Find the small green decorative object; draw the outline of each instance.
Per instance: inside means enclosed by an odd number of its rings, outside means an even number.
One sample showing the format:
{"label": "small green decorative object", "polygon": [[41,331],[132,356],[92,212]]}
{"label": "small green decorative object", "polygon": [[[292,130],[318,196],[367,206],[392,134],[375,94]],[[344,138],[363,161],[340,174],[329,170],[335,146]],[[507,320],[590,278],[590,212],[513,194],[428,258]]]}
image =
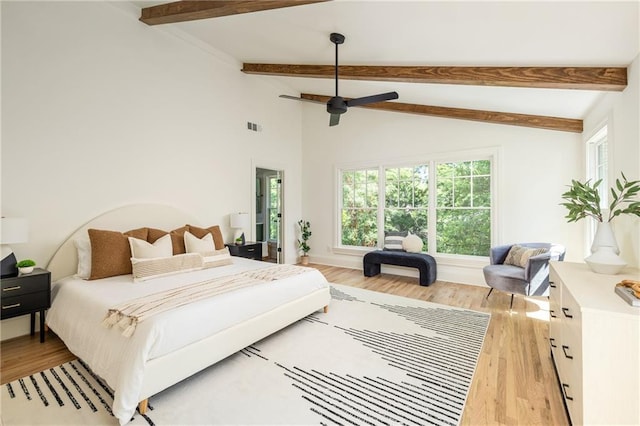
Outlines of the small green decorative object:
{"label": "small green decorative object", "polygon": [[34,261],[30,259],[26,259],[18,262],[16,265],[18,268],[22,268],[33,267],[36,265],[35,261]]}
{"label": "small green decorative object", "polygon": [[32,272],[33,272],[36,262],[30,259],[20,260],[16,265],[16,266],[21,274],[28,274]]}

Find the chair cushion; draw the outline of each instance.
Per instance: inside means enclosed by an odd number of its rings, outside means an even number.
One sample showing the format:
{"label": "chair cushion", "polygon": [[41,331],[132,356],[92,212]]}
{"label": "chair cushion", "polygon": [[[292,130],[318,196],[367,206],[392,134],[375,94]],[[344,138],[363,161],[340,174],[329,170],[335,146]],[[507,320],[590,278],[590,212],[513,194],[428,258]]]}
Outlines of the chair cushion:
{"label": "chair cushion", "polygon": [[504,265],[497,264],[499,265],[488,265],[483,268],[483,270],[485,277],[517,279],[520,280],[525,281],[525,269],[518,266],[508,265],[504,264]]}
{"label": "chair cushion", "polygon": [[521,246],[516,244],[512,246],[507,255],[504,262],[505,265],[509,265],[518,266],[522,268],[525,268],[530,257],[539,255],[548,252],[548,248],[529,248]]}
{"label": "chair cushion", "polygon": [[528,284],[525,278],[525,269],[517,266],[507,265],[499,265],[486,265],[483,269],[485,280],[490,287],[509,293],[528,294]]}

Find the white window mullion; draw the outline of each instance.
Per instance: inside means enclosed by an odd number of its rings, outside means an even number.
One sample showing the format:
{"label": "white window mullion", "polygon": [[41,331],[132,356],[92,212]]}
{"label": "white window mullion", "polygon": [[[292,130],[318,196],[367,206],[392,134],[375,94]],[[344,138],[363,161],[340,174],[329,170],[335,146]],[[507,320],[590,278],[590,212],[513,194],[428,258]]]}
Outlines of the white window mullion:
{"label": "white window mullion", "polygon": [[428,162],[428,171],[429,175],[428,182],[429,191],[428,208],[428,251],[432,256],[437,252],[436,241],[436,204],[437,200],[436,187],[436,162],[432,160]]}
{"label": "white window mullion", "polygon": [[384,166],[379,166],[378,171],[378,206],[377,210],[378,240],[378,248],[382,248],[384,246],[384,242],[385,228],[384,224],[385,218],[384,219],[386,200],[386,175]]}

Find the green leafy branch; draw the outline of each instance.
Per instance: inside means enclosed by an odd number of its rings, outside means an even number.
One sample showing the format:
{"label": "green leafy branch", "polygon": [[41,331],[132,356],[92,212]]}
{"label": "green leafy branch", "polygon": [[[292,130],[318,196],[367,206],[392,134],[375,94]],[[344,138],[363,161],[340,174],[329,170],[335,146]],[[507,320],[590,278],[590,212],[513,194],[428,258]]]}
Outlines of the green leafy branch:
{"label": "green leafy branch", "polygon": [[[590,185],[590,179],[583,183],[573,180],[569,190],[561,195],[566,202],[560,204],[567,208],[568,212],[565,218],[570,222],[574,222],[587,217],[591,217],[600,222],[605,222],[600,206],[601,198],[597,189],[602,181],[601,179]],[[610,188],[612,199],[609,208],[607,222],[622,214],[630,214],[640,217],[640,201],[633,201],[640,191],[640,181],[628,181],[624,173],[621,173],[622,180],[616,178],[615,187]]]}
{"label": "green leafy branch", "polygon": [[301,238],[297,240],[300,250],[304,253],[302,254],[306,256],[310,249],[308,242],[309,239],[312,234],[310,230],[310,221],[299,220],[298,224],[300,228]]}

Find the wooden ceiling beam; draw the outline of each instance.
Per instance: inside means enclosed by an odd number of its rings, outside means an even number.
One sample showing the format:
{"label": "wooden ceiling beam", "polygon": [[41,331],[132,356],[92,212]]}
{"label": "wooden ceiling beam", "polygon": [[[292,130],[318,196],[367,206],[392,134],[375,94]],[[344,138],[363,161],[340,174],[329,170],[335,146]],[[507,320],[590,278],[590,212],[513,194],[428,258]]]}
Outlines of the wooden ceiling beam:
{"label": "wooden ceiling beam", "polygon": [[209,1],[203,0],[201,1],[179,1],[143,8],[139,20],[149,25],[172,23],[204,19],[261,11],[309,4],[329,1],[331,0],[221,0]]}
{"label": "wooden ceiling beam", "polygon": [[[395,102],[380,102],[357,107],[363,108],[431,116],[453,119],[458,119],[485,122],[497,124],[510,125],[551,130],[564,131],[578,133],[582,133],[583,129],[583,121],[579,119],[574,119],[544,116],[490,111],[443,107]],[[326,103],[330,98],[330,96],[303,93],[300,98]]]}
{"label": "wooden ceiling beam", "polygon": [[[622,91],[627,85],[627,67],[466,67],[444,66],[397,66],[341,65],[339,69],[339,77],[343,80],[389,81],[419,83],[517,87],[534,88],[569,89],[609,91]],[[242,71],[248,74],[316,78],[334,78],[335,69],[333,65],[305,65],[244,63]]]}

